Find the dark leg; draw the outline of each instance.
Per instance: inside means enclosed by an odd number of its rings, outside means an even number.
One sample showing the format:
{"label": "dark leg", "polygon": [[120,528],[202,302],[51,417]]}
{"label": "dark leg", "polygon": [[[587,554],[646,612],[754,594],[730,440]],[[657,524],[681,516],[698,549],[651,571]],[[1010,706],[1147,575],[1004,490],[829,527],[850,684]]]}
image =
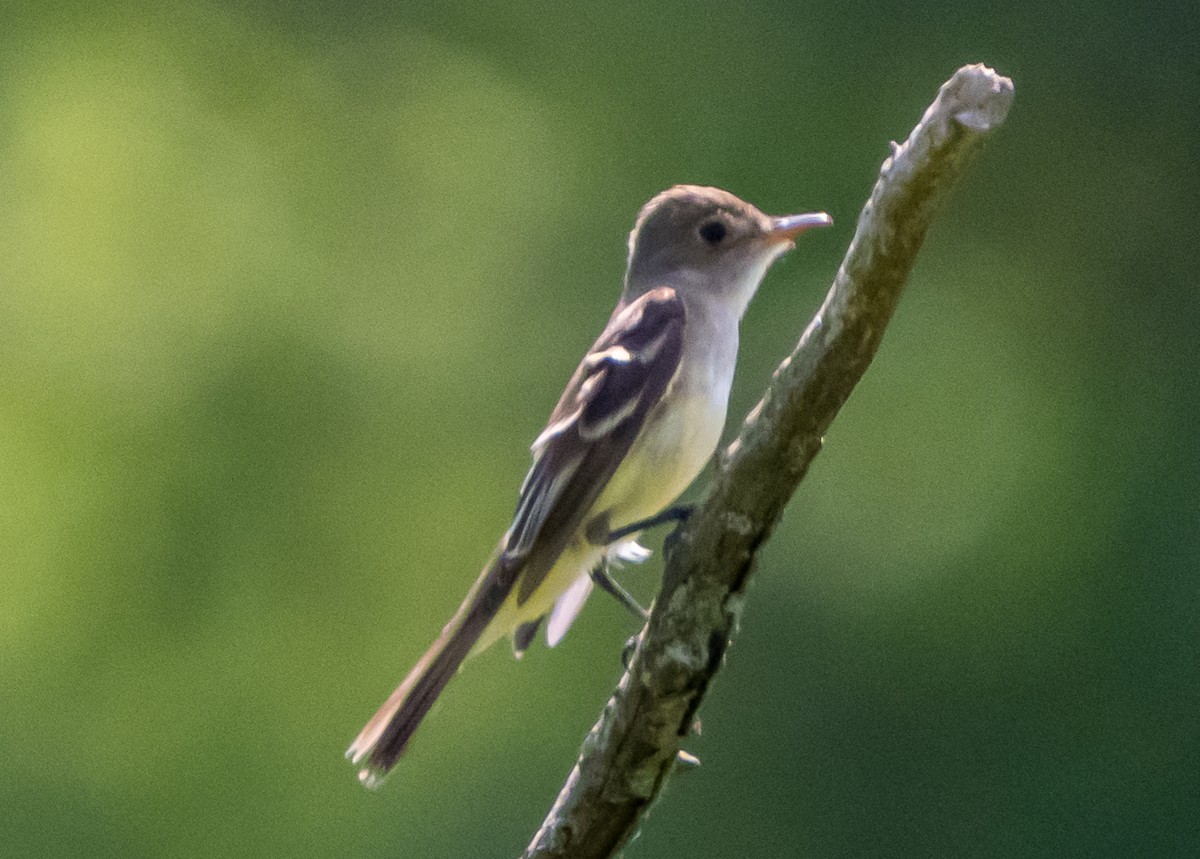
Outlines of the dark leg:
{"label": "dark leg", "polygon": [[623,606],[642,622],[648,618],[648,611],[639,605],[635,599],[617,582],[608,574],[606,562],[601,562],[590,574],[592,579],[600,588],[613,597]]}
{"label": "dark leg", "polygon": [[671,522],[681,522],[686,520],[694,510],[694,505],[678,505],[670,507],[656,515],[612,531],[607,534],[605,542],[610,543],[615,542],[646,529]]}

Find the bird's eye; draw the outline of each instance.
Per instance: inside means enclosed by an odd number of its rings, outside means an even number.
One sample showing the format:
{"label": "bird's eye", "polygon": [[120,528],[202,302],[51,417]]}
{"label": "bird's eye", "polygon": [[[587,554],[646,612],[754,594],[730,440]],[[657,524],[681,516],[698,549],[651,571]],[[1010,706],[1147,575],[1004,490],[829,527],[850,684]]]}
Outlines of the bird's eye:
{"label": "bird's eye", "polygon": [[699,230],[699,234],[702,239],[709,244],[714,246],[720,243],[726,235],[727,231],[725,225],[719,221],[710,221],[701,226]]}

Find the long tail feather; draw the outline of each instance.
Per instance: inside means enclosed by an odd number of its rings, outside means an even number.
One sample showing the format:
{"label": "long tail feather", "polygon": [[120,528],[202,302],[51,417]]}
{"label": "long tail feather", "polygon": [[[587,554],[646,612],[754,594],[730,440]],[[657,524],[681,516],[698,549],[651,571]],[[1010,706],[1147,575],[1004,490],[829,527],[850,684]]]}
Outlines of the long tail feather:
{"label": "long tail feather", "polygon": [[368,787],[376,787],[400,758],[412,736],[436,700],[480,639],[510,590],[511,583],[501,570],[503,560],[499,559],[487,567],[455,616],[402,682],[361,731],[346,753],[352,763],[363,765],[358,777]]}

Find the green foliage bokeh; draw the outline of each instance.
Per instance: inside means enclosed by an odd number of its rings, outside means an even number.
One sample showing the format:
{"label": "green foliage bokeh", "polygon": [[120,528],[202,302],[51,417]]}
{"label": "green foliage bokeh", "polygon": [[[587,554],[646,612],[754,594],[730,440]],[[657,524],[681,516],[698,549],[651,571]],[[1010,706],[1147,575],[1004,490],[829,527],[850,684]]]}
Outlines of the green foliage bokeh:
{"label": "green foliage bokeh", "polygon": [[[617,677],[630,621],[615,604],[596,599],[559,649],[534,648],[519,666],[499,646],[464,669],[383,791],[366,794],[341,756],[350,739],[449,616],[507,523],[532,439],[617,294],[632,216],[649,196],[677,181],[722,185],[774,213],[825,208],[838,226],[811,236],[771,274],[747,316],[729,434],[801,331],[832,277],[890,139],[903,137],[957,66],[983,60],[1016,80],[1016,106],[933,228],[886,342],[765,552],[730,662],[703,708],[704,734],[688,744],[705,765],[675,778],[629,856],[1183,855],[1200,851],[1200,660],[1197,225],[1198,61],[1190,13],[1106,4],[999,8],[948,4],[312,4],[205,2],[187,5],[6,4],[0,15],[0,855],[510,857],[529,841]],[[658,559],[624,577],[644,600],[654,594]]]}

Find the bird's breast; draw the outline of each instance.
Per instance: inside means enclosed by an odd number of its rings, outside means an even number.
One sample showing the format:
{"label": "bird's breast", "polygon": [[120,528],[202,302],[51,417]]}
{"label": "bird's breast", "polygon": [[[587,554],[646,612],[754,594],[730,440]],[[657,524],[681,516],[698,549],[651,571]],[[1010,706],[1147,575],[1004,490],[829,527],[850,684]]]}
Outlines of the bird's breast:
{"label": "bird's breast", "polygon": [[660,402],[648,413],[645,423],[624,461],[614,474],[592,510],[597,514],[606,515],[609,529],[616,529],[654,515],[667,507],[692,483],[714,453],[723,431],[733,372],[733,361],[711,350],[697,350],[700,354],[684,355],[679,369]]}

